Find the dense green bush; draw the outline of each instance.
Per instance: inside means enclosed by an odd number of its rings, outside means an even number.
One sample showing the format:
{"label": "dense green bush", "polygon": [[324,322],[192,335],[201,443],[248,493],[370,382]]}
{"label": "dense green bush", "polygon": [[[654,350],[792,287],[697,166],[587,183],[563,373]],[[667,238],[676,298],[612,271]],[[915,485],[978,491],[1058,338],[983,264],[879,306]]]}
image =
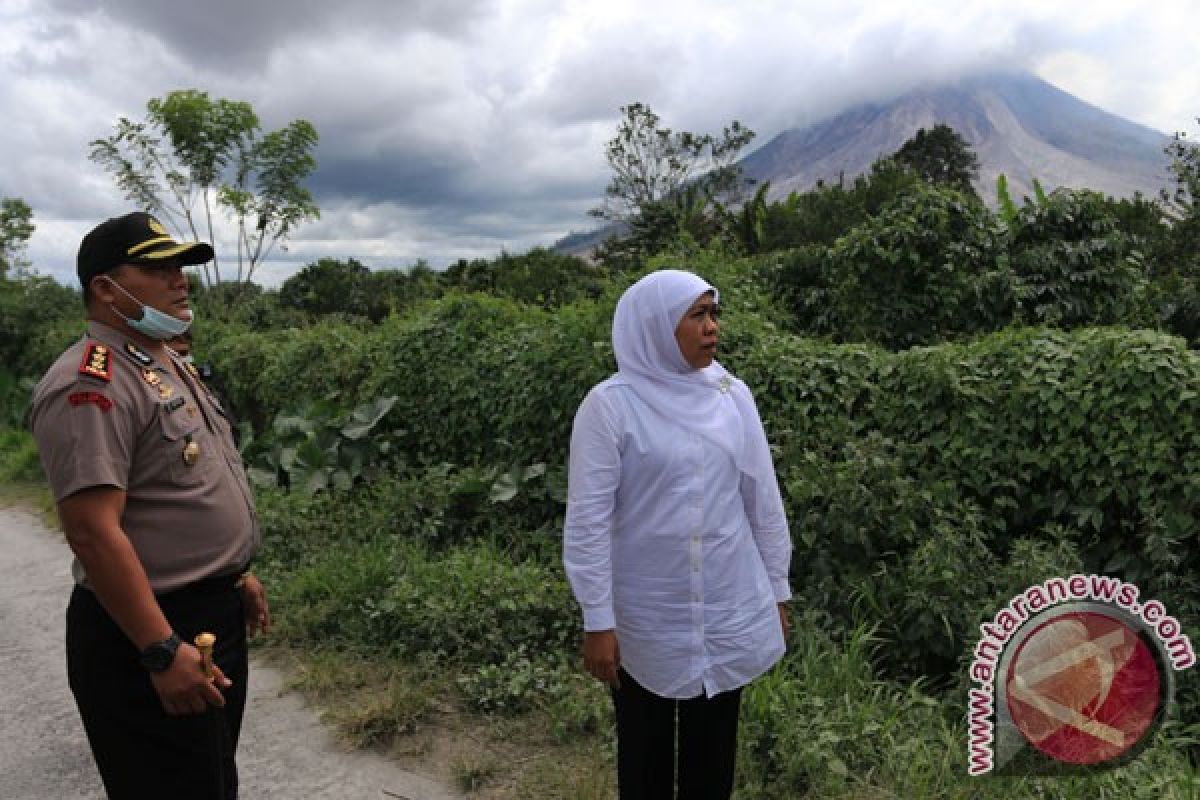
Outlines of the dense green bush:
{"label": "dense green bush", "polygon": [[11,483],[36,483],[42,481],[44,477],[36,444],[31,434],[25,430],[0,428],[0,485]]}
{"label": "dense green bush", "polygon": [[[859,611],[881,621],[878,634],[901,645],[886,651],[888,673],[953,681],[979,621],[992,613],[1002,591],[1018,591],[1001,577],[1015,549],[1049,541],[1062,549],[1057,561],[1135,581],[1186,617],[1199,611],[1196,574],[1200,553],[1191,529],[1200,496],[1200,361],[1180,340],[1154,333],[1104,329],[1003,331],[969,343],[895,352],[859,345],[830,345],[786,335],[767,318],[779,309],[741,285],[730,294],[760,310],[730,315],[721,358],[754,387],[772,443],[796,542],[793,581],[808,603],[827,610],[843,625]],[[563,467],[572,414],[584,392],[612,368],[606,328],[612,296],[565,307],[555,315],[479,295],[452,295],[410,316],[390,319],[349,348],[337,346],[352,336],[340,327],[303,332],[283,347],[261,346],[269,361],[254,368],[278,376],[298,370],[283,359],[327,360],[332,374],[357,375],[348,390],[362,397],[395,393],[413,471],[364,489],[358,501],[373,510],[338,511],[371,530],[394,530],[439,546],[476,539],[554,565],[563,504]],[[713,282],[739,286],[731,269],[711,268]],[[503,504],[495,500],[502,478],[513,491]],[[523,470],[538,463],[549,467],[527,481]],[[1049,578],[1029,565],[1027,584]]]}
{"label": "dense green bush", "polygon": [[992,549],[1003,556],[1010,541],[1056,523],[1079,530],[1088,568],[1101,572],[1118,571],[1126,579],[1156,587],[1175,585],[1193,590],[1198,551],[1192,529],[1200,505],[1200,359],[1178,339],[1150,332],[1092,329],[1070,333],[1042,330],[1006,331],[975,343],[900,354],[879,384],[874,410],[877,427],[895,440],[911,443],[910,465],[923,482],[951,480],[984,511],[995,531]]}
{"label": "dense green bush", "polygon": [[881,212],[824,248],[807,247],[781,261],[780,283],[792,297],[800,326],[815,333],[827,334],[838,340],[875,342],[895,349],[944,341],[999,327],[1011,316],[1008,280],[1000,257],[1003,251],[1002,231],[992,214],[976,199],[953,190],[916,183]]}
{"label": "dense green bush", "polygon": [[378,296],[373,295],[369,268],[352,258],[345,261],[330,258],[323,258],[306,266],[283,282],[279,290],[279,300],[282,307],[298,309],[315,315],[339,312],[368,317],[377,320],[386,314],[387,307]]}
{"label": "dense green bush", "polygon": [[8,371],[0,368],[0,429],[25,427],[26,417],[30,404],[32,388],[35,384],[33,377],[19,377]]}
{"label": "dense green bush", "polygon": [[17,377],[40,376],[69,343],[83,334],[85,314],[79,292],[62,286],[48,277],[34,275],[15,280],[0,279],[0,365]]}
{"label": "dense green bush", "polygon": [[530,652],[561,652],[573,645],[580,632],[574,604],[561,571],[532,561],[514,562],[488,545],[463,545],[436,556],[408,538],[378,536],[369,542],[329,541],[301,567],[270,572],[279,581],[278,606],[295,610],[280,623],[280,638],[301,644],[319,642],[411,656],[426,652],[452,663],[483,664],[500,663],[517,649],[525,648]]}
{"label": "dense green bush", "polygon": [[1009,259],[1013,273],[1017,308],[1016,318],[1026,323],[1071,328],[1086,325],[1151,325],[1155,322],[1148,293],[1148,277],[1142,254],[1135,249],[1136,239],[1123,229],[1113,204],[1097,192],[1058,189],[1042,203],[1028,203],[1019,210],[1011,228]]}
{"label": "dense green bush", "polygon": [[448,287],[470,292],[481,291],[518,301],[548,308],[557,307],[566,303],[597,296],[603,292],[605,284],[605,270],[576,257],[540,247],[519,255],[504,253],[492,260],[461,260],[449,266],[443,274],[443,281]]}

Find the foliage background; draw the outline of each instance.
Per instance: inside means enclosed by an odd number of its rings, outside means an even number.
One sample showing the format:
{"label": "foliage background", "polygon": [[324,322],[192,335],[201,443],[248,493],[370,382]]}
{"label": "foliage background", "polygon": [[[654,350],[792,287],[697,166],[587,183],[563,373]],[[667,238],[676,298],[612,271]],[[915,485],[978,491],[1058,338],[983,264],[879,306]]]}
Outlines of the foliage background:
{"label": "foliage background", "polygon": [[[1196,353],[1196,226],[1170,219],[1159,204],[1064,190],[991,209],[972,193],[925,177],[886,159],[852,185],[823,186],[769,205],[762,191],[739,209],[665,204],[595,263],[544,250],[452,265],[372,272],[353,261],[317,261],[273,292],[245,286],[196,288],[196,351],[241,423],[243,452],[257,480],[265,544],[259,567],[277,595],[277,644],[418,664],[453,674],[455,695],[468,707],[493,716],[545,714],[556,742],[608,742],[607,698],[577,670],[578,615],[559,566],[566,451],[574,411],[588,388],[614,370],[608,325],[622,289],[651,269],[692,269],[723,290],[722,362],[753,387],[768,433],[792,526],[795,633],[785,662],[746,692],[738,796],[769,797],[1186,796],[1197,789],[1200,697],[1192,670],[1179,675],[1178,713],[1143,758],[1117,771],[1071,778],[975,781],[966,779],[965,676],[978,625],[1021,589],[1056,575],[1095,571],[1134,582],[1194,630],[1200,615],[1200,421],[1200,360]],[[4,480],[36,475],[31,442],[20,430],[31,382],[82,329],[79,293],[30,275],[0,282],[0,391]],[[385,739],[403,734],[412,722],[383,714],[363,724]]]}

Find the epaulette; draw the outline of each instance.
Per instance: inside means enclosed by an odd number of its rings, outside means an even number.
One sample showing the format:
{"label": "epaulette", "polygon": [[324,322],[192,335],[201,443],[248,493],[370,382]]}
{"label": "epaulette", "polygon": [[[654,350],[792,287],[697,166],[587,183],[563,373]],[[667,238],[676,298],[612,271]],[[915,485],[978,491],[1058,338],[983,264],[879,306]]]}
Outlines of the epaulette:
{"label": "epaulette", "polygon": [[107,345],[94,341],[87,344],[79,369],[79,373],[102,380],[106,382],[111,382],[112,376],[112,362],[111,352]]}

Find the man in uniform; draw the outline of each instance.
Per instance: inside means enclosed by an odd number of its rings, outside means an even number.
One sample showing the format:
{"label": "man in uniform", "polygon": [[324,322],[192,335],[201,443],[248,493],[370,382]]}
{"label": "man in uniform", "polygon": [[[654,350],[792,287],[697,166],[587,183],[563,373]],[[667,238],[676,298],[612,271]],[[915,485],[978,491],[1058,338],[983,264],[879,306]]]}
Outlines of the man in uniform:
{"label": "man in uniform", "polygon": [[[30,421],[74,561],[75,586],[67,611],[67,675],[107,794],[117,800],[157,797],[231,800],[237,796],[235,753],[246,697],[247,635],[269,627],[269,611],[261,583],[246,570],[260,543],[253,500],[224,412],[194,372],[163,344],[186,330],[192,317],[183,267],[212,259],[210,244],[175,242],[153,216],[136,212],[104,222],[83,238],[76,262],[88,315],[87,335],[61,355],[34,390]],[[217,635],[211,678],[193,641],[202,631]]]}

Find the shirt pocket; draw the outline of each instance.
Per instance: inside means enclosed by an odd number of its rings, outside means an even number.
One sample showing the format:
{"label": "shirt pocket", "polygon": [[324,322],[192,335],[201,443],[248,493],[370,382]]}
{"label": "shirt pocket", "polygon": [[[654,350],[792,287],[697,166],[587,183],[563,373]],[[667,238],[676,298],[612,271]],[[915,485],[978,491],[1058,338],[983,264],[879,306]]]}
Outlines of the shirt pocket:
{"label": "shirt pocket", "polygon": [[206,482],[212,472],[214,461],[219,455],[212,437],[208,436],[201,420],[178,412],[172,412],[160,411],[160,423],[162,438],[162,461],[165,465],[165,471],[172,483],[182,486],[196,486]]}

